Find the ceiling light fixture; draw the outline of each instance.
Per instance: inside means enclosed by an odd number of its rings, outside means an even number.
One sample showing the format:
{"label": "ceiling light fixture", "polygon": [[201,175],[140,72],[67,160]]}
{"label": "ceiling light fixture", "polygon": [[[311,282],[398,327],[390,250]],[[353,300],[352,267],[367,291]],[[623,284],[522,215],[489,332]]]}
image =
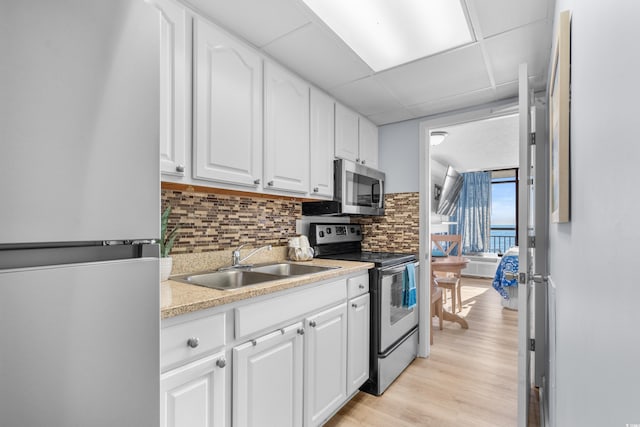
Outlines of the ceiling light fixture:
{"label": "ceiling light fixture", "polygon": [[430,145],[432,146],[436,146],[440,144],[445,140],[448,135],[448,132],[444,131],[434,131],[430,132]]}
{"label": "ceiling light fixture", "polygon": [[386,0],[301,0],[365,62],[376,72],[390,68],[475,41],[461,1],[443,0],[403,0],[399,2]]}

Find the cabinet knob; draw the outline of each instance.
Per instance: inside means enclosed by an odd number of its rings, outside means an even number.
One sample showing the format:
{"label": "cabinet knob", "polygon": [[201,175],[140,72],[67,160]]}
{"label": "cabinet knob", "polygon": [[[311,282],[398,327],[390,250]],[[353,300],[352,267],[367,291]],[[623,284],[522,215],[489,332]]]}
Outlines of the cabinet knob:
{"label": "cabinet knob", "polygon": [[366,287],[362,284],[359,284],[358,288],[360,289],[364,289]]}
{"label": "cabinet knob", "polygon": [[319,191],[319,187],[314,187],[313,190],[314,193],[318,193]]}
{"label": "cabinet knob", "polygon": [[299,328],[297,331],[298,334],[300,335],[304,335],[305,332],[303,328]]}
{"label": "cabinet knob", "polygon": [[226,365],[226,360],[225,358],[221,358],[216,361],[216,366],[218,366],[220,368],[224,368]]}
{"label": "cabinet knob", "polygon": [[187,340],[187,346],[189,346],[191,348],[197,348],[199,345],[199,338],[195,337],[192,337]]}
{"label": "cabinet knob", "polygon": [[367,161],[363,160],[360,162],[364,165],[367,163],[365,162]]}
{"label": "cabinet knob", "polygon": [[356,158],[356,163],[359,163],[360,161],[360,159],[358,158]]}
{"label": "cabinet knob", "polygon": [[268,181],[267,185],[269,186],[273,186],[274,185],[274,181]]}
{"label": "cabinet knob", "polygon": [[181,164],[180,164],[176,166],[176,171],[182,173],[185,171],[185,166]]}
{"label": "cabinet knob", "polygon": [[315,326],[317,325],[315,321],[310,321],[309,324],[309,326],[313,327],[317,327]]}
{"label": "cabinet knob", "polygon": [[352,308],[358,308],[358,305],[354,303],[350,306],[352,306]]}
{"label": "cabinet knob", "polygon": [[256,185],[259,185],[261,181],[260,179],[256,179],[252,182]]}

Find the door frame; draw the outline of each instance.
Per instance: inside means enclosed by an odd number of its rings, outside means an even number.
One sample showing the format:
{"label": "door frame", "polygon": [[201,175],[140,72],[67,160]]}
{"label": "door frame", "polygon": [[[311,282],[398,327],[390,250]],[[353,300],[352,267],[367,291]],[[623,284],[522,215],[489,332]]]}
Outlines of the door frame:
{"label": "door frame", "polygon": [[429,337],[431,317],[430,306],[431,250],[431,243],[430,239],[431,229],[430,225],[432,192],[433,185],[431,181],[431,153],[429,141],[430,130],[438,128],[457,125],[510,115],[518,112],[518,97],[483,105],[482,107],[454,112],[436,117],[425,119],[419,123],[419,153],[420,163],[419,210],[420,214],[419,229],[419,260],[425,262],[420,262],[419,305],[424,308],[420,310],[419,327],[419,340],[418,357],[428,357],[430,353],[430,341]]}

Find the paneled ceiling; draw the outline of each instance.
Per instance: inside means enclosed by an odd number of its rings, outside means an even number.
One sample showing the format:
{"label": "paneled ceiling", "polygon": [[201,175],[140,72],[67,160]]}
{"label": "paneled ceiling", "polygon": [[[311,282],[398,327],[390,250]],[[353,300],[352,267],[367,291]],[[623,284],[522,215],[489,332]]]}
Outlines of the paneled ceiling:
{"label": "paneled ceiling", "polygon": [[431,147],[431,158],[444,166],[450,165],[459,172],[464,172],[484,170],[495,170],[513,168],[517,168],[519,164],[519,117],[517,113],[509,115],[444,127],[436,129],[448,133],[447,137],[441,144]]}
{"label": "paneled ceiling", "polygon": [[[251,44],[264,53],[379,125],[470,107],[517,96],[518,65],[523,62],[528,62],[531,86],[537,91],[545,89],[551,48],[552,24],[554,0],[460,0],[467,12],[476,41],[458,48],[427,57],[390,69],[376,73],[364,62],[299,0],[186,0],[190,5],[213,21]],[[401,7],[403,0],[389,0]]]}

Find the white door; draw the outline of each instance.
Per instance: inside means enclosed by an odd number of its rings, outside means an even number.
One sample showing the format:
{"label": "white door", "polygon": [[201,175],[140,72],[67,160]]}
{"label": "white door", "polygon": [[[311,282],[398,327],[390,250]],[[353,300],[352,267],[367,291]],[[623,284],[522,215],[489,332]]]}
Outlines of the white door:
{"label": "white door", "polygon": [[258,188],[262,173],[262,60],[257,54],[221,30],[206,22],[196,18],[194,22],[194,155],[195,167],[194,178]]}
{"label": "white door", "polygon": [[161,427],[223,427],[225,423],[225,371],[226,361],[224,357],[224,351],[191,363],[168,372],[161,376]]}
{"label": "white door", "polygon": [[303,379],[303,338],[304,330],[301,322],[290,326],[248,342],[233,349],[233,427],[259,427],[263,426],[298,427],[302,425],[303,417],[302,409]]}
{"label": "white door", "polygon": [[303,81],[272,63],[266,61],[264,72],[265,90],[264,159],[264,188],[299,193],[308,193],[309,186],[309,86]]}
{"label": "white door", "polygon": [[349,301],[348,330],[348,358],[347,375],[348,379],[347,390],[347,395],[353,394],[369,377],[370,330],[370,295],[367,293]]}
{"label": "white door", "polygon": [[[532,377],[537,387],[544,388],[544,379],[547,371],[545,362],[547,350],[547,300],[546,277],[547,273],[548,193],[548,170],[545,157],[546,147],[544,132],[536,131],[544,127],[544,114],[535,108],[532,94],[528,85],[527,64],[521,64],[519,77],[520,159],[518,220],[519,268],[518,305],[518,426],[527,427],[529,416],[528,412]],[[542,392],[542,401],[547,393]],[[536,162],[536,157],[542,160]]]}
{"label": "white door", "polygon": [[305,340],[306,344],[305,371],[305,427],[320,425],[324,421],[345,401],[347,388],[347,313],[346,302],[338,306],[329,309],[307,319],[308,326]]}
{"label": "white door", "polygon": [[529,227],[530,205],[532,201],[529,196],[529,177],[531,172],[530,139],[530,111],[531,105],[528,81],[527,64],[521,64],[519,71],[519,118],[520,122],[519,129],[519,199],[518,204],[519,226],[518,230],[519,260],[518,311],[518,426],[527,427],[529,416],[528,412],[530,393],[530,360],[529,339],[530,335],[529,290],[528,276],[529,266],[533,261],[529,248]]}
{"label": "white door", "polygon": [[335,102],[332,98],[311,87],[310,94],[310,193],[314,197],[318,196],[321,197],[332,198],[334,190],[334,161],[334,135],[335,131],[334,106]]}

